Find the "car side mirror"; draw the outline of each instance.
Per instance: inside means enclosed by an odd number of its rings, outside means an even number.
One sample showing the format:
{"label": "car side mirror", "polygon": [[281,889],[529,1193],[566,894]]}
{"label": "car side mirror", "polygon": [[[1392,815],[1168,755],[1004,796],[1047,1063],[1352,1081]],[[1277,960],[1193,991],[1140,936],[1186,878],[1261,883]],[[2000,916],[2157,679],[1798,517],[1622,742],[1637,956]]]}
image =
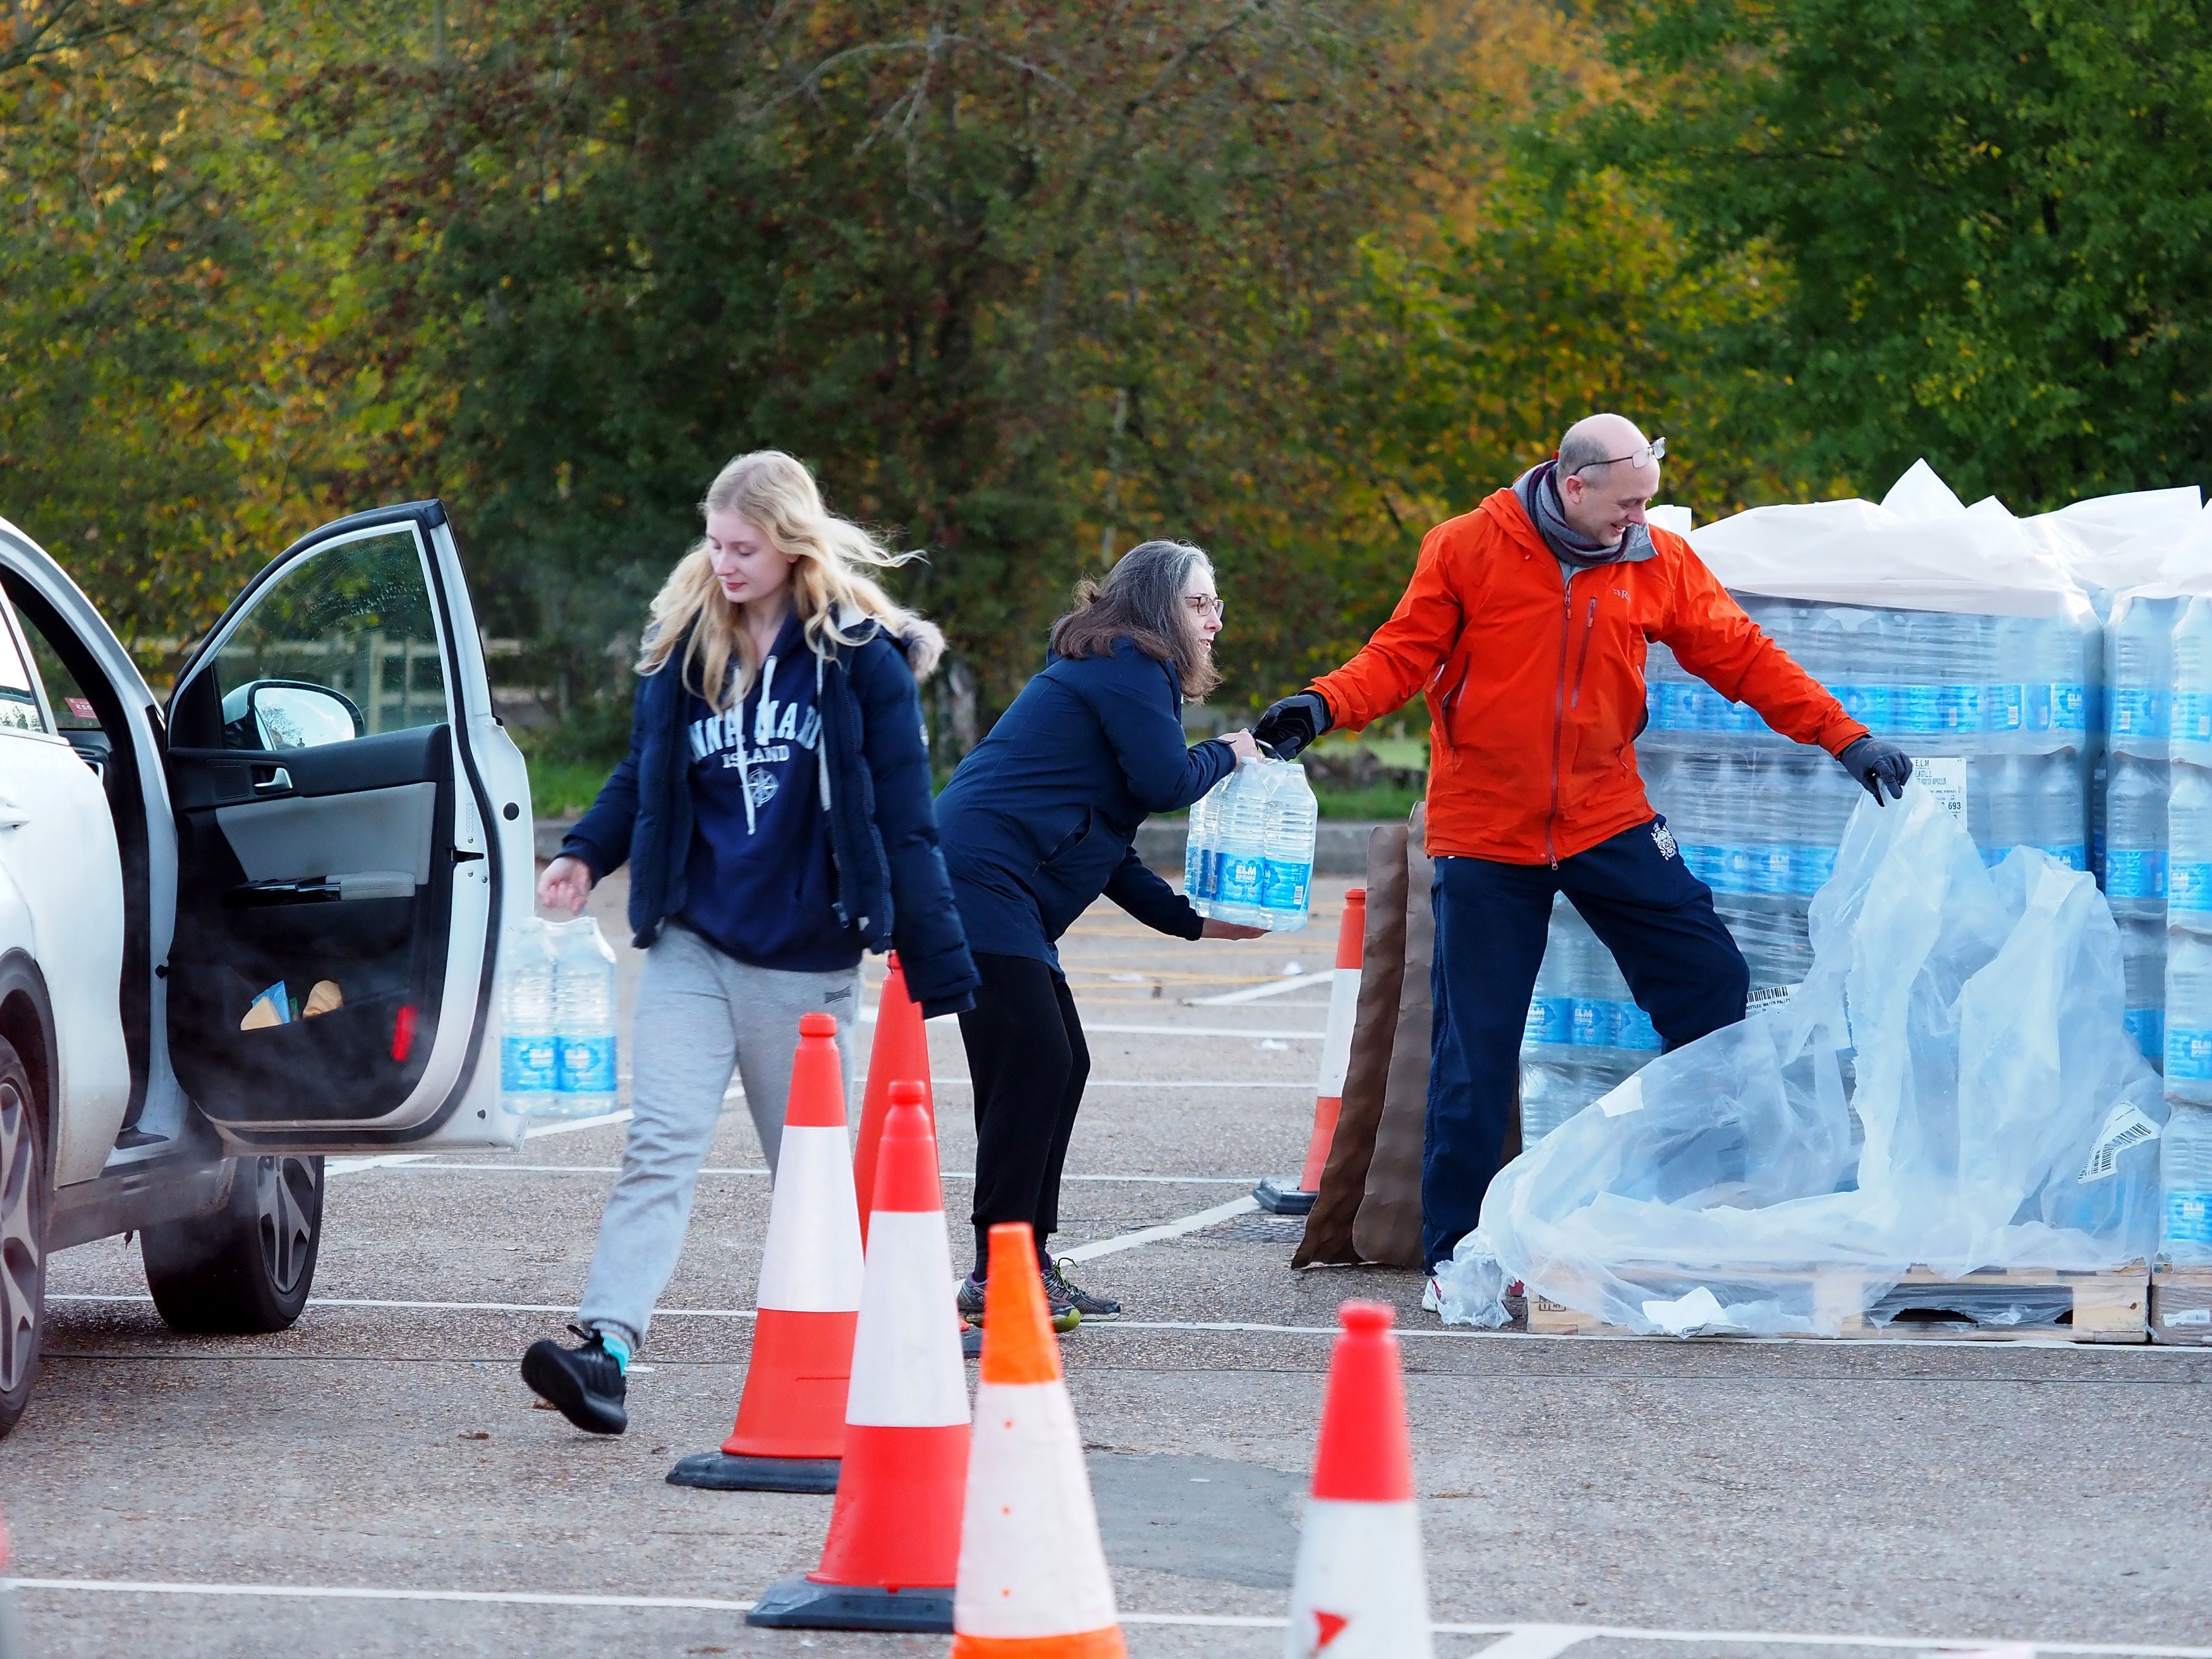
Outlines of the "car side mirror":
{"label": "car side mirror", "polygon": [[352,740],[365,734],[365,720],[359,708],[340,692],[312,683],[284,680],[256,680],[237,688],[222,699],[225,747],[268,751],[307,749]]}

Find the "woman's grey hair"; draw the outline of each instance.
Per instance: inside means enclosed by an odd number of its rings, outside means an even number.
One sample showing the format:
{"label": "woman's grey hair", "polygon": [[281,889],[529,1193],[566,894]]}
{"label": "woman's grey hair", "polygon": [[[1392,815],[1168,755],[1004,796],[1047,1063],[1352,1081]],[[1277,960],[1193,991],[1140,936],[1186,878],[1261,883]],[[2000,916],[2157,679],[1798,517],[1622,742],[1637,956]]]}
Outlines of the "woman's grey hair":
{"label": "woman's grey hair", "polygon": [[1123,554],[1101,583],[1085,577],[1076,585],[1073,609],[1056,622],[1051,634],[1052,649],[1061,657],[1109,656],[1118,638],[1128,638],[1140,653],[1172,667],[1184,696],[1201,698],[1220,683],[1206,642],[1193,623],[1183,594],[1194,568],[1213,572],[1208,554],[1193,544],[1152,539]]}

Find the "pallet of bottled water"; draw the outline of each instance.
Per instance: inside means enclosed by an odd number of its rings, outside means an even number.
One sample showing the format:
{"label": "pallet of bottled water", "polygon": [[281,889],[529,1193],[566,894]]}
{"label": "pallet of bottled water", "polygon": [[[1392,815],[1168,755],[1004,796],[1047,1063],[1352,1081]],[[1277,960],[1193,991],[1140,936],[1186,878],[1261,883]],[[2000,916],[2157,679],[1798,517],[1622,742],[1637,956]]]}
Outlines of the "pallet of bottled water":
{"label": "pallet of bottled water", "polygon": [[1190,809],[1185,862],[1185,894],[1202,917],[1278,932],[1301,929],[1308,919],[1317,823],[1317,805],[1301,764],[1263,757],[1244,762]]}

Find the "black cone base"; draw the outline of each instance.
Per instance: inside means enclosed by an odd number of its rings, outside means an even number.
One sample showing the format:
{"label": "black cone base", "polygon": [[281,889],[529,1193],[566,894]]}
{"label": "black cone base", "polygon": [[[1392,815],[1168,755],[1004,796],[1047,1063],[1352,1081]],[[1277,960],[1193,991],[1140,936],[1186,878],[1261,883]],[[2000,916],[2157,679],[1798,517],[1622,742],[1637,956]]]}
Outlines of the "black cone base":
{"label": "black cone base", "polygon": [[1317,1196],[1316,1193],[1299,1189],[1296,1178],[1270,1178],[1261,1180],[1253,1190],[1254,1198],[1263,1211],[1278,1215],[1304,1215],[1310,1212]]}
{"label": "black cone base", "polygon": [[795,1459],[733,1455],[718,1450],[688,1455],[678,1462],[665,1478],[669,1484],[721,1491],[756,1491],[829,1494],[836,1491],[842,1461],[836,1459]]}
{"label": "black cone base", "polygon": [[800,1574],[777,1580],[764,1592],[745,1619],[749,1626],[951,1633],[953,1593],[951,1586],[892,1589],[868,1586],[840,1586],[818,1583]]}

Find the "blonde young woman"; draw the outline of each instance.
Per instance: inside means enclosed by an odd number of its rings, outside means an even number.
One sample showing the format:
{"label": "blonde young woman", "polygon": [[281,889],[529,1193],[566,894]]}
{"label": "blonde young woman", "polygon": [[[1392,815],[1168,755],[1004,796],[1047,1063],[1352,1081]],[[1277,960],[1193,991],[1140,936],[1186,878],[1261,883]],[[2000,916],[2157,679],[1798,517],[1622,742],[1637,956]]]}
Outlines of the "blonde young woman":
{"label": "blonde young woman", "polygon": [[540,878],[540,902],[578,911],[593,884],[628,860],[634,943],[647,949],[632,1043],[634,1115],[575,1325],[579,1347],[540,1340],[523,1357],[525,1382],[581,1429],[611,1435],[627,1427],[624,1374],[679,1255],[694,1192],[734,1068],[772,1172],[776,1164],[798,1019],[810,1011],[835,1015],[842,1048],[857,1006],[861,952],[896,946],[909,990],[928,1016],[965,1011],[979,985],[939,853],[918,685],[942,654],[939,630],[889,599],[868,573],[896,560],[861,528],[827,513],[808,470],[787,454],[763,450],[729,462],[702,501],[706,531],[653,600],[639,663],[631,750]]}

